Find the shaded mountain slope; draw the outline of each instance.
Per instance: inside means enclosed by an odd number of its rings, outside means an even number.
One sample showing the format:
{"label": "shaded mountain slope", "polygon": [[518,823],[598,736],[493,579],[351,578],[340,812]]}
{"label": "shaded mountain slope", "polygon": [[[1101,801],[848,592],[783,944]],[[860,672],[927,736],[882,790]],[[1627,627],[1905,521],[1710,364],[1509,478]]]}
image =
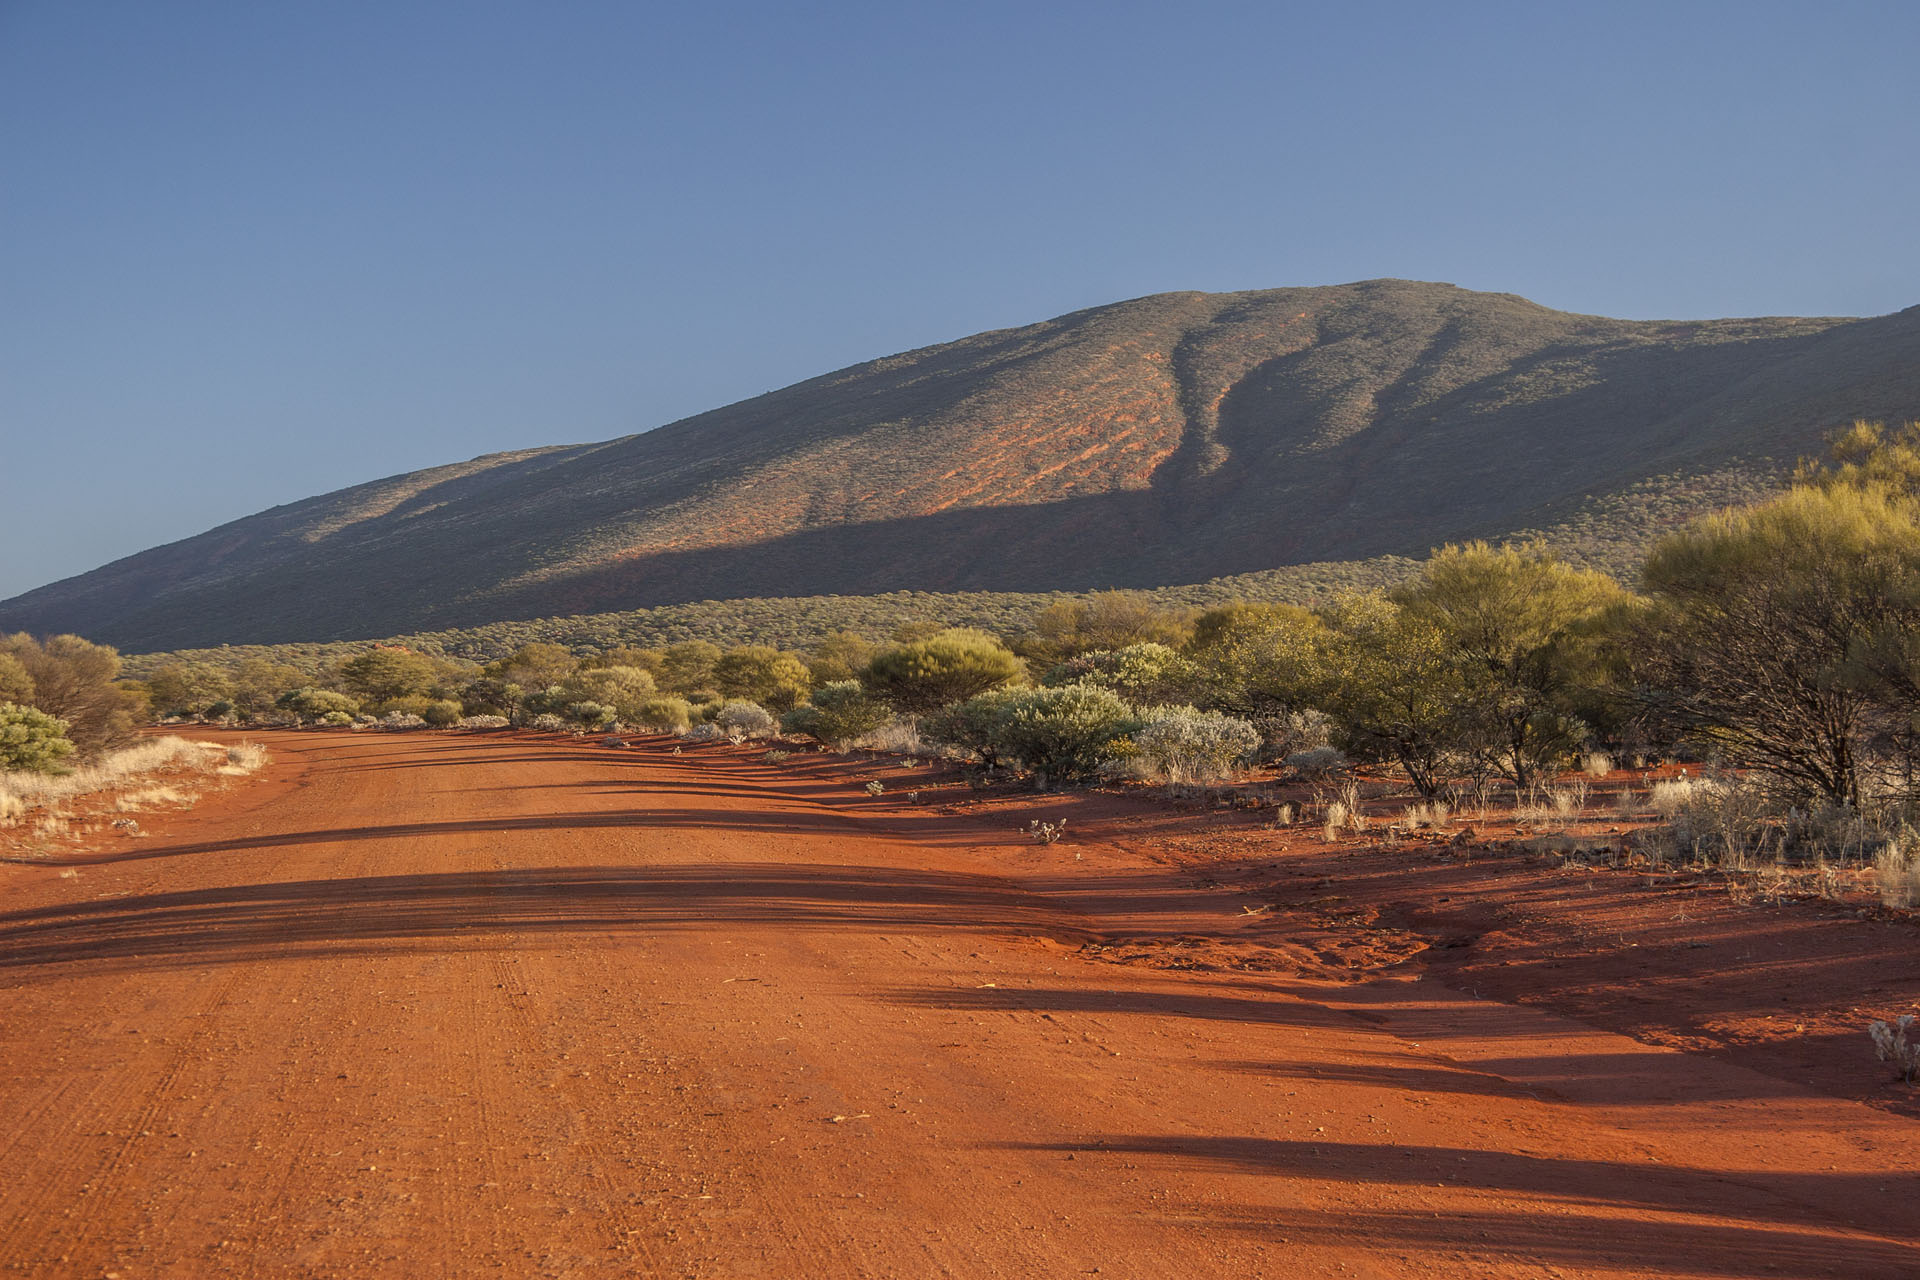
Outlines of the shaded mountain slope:
{"label": "shaded mountain slope", "polygon": [[598,444],[501,454],[365,485],[267,511],[0,603],[0,628],[71,629],[134,648],[375,635],[726,597],[924,590],[1041,590],[1186,582],[1298,563],[1423,552],[1438,541],[1541,524],[1665,477],[1706,477],[1814,451],[1822,433],[1857,416],[1903,418],[1920,407],[1920,308],[1881,318],[1630,322],[1556,312],[1515,297],[1402,280],[1329,287],[1147,297],[865,363],[645,433]]}

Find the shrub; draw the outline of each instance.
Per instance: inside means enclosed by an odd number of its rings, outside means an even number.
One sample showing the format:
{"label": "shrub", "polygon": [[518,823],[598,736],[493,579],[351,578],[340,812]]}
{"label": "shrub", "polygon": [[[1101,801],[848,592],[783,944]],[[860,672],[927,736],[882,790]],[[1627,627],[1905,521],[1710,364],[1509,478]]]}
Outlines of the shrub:
{"label": "shrub", "polygon": [[727,702],[714,714],[712,724],[729,739],[741,739],[770,736],[776,733],[779,726],[770,713],[756,703],[743,700],[732,700]]}
{"label": "shrub", "polygon": [[1284,763],[1287,769],[1308,781],[1319,781],[1347,768],[1349,763],[1347,756],[1336,748],[1323,747],[1297,753],[1288,757]]}
{"label": "shrub", "polygon": [[573,723],[592,729],[599,729],[612,723],[616,718],[613,709],[600,703],[591,701],[573,701],[564,706],[564,718]]}
{"label": "shrub", "polygon": [[61,771],[63,763],[75,750],[74,744],[66,735],[66,722],[34,708],[5,702],[0,704],[0,771],[16,771],[51,773]]}
{"label": "shrub", "polygon": [[1103,650],[1086,653],[1052,668],[1042,680],[1047,685],[1087,684],[1107,688],[1136,703],[1169,701],[1191,696],[1188,690],[1194,679],[1192,664],[1178,652],[1158,643],[1140,643],[1117,650]]}
{"label": "shrub", "polygon": [[711,722],[703,722],[691,726],[683,735],[688,741],[697,742],[703,742],[720,740],[727,736],[719,726]]}
{"label": "shrub", "polygon": [[922,735],[930,740],[975,756],[989,769],[997,768],[1002,752],[1001,723],[1022,691],[996,688],[940,712],[924,721],[921,726]]}
{"label": "shrub", "polygon": [[665,733],[681,733],[687,730],[691,722],[690,705],[686,700],[678,697],[658,696],[643,701],[636,710],[632,723],[637,726]]}
{"label": "shrub", "polygon": [[858,680],[842,680],[825,685],[814,692],[811,705],[797,707],[782,718],[782,728],[789,732],[808,734],[835,748],[841,748],[886,724],[891,716],[891,710],[885,702],[870,695]]}
{"label": "shrub", "polygon": [[423,717],[407,712],[395,711],[381,717],[377,726],[384,730],[408,730],[424,728],[428,724]]}
{"label": "shrub", "polygon": [[354,716],[348,712],[340,710],[326,712],[321,718],[319,722],[331,726],[347,726],[354,724]]}
{"label": "shrub", "polygon": [[1141,762],[1173,783],[1214,781],[1226,777],[1261,746],[1259,730],[1246,721],[1216,712],[1203,712],[1190,707],[1157,708],[1143,713],[1144,725],[1130,735]]}
{"label": "shrub", "polygon": [[0,638],[0,652],[9,653],[32,683],[31,706],[66,722],[66,735],[78,753],[88,755],[131,738],[136,715],[144,706],[144,699],[135,691],[116,683],[122,661],[116,650],[70,635],[57,635],[38,643],[25,633]]}
{"label": "shrub", "polygon": [[762,645],[750,645],[727,651],[714,665],[712,678],[719,691],[731,700],[749,701],[779,711],[790,710],[806,698],[812,685],[811,671],[799,656]]}
{"label": "shrub", "polygon": [[458,728],[473,730],[486,730],[506,728],[511,724],[507,716],[483,714],[462,717],[457,723]]}
{"label": "shrub", "polygon": [[559,732],[567,730],[569,726],[567,722],[559,716],[551,713],[543,713],[533,717],[528,724],[529,728],[542,732]]}
{"label": "shrub", "polygon": [[595,703],[609,709],[612,719],[630,723],[637,723],[640,709],[657,695],[654,678],[647,670],[631,666],[603,665],[583,669],[567,681],[564,687],[571,693],[573,701]]}
{"label": "shrub", "polygon": [[1118,743],[1140,727],[1140,717],[1116,695],[1105,689],[1079,685],[1018,691],[1005,704],[995,732],[999,750],[1034,773],[1037,786],[1089,778],[1123,750]]}
{"label": "shrub", "polygon": [[419,714],[430,727],[451,727],[460,721],[462,712],[461,703],[448,699],[431,700]]}
{"label": "shrub", "polygon": [[964,701],[987,690],[1016,681],[1025,673],[1022,662],[996,638],[975,629],[948,629],[923,640],[893,647],[875,656],[862,675],[862,683],[908,715],[925,715]]}
{"label": "shrub", "polygon": [[359,710],[359,702],[344,693],[310,687],[304,687],[289,691],[278,698],[275,705],[298,716],[304,720],[322,720],[333,723],[329,717],[336,713],[345,715],[350,720]]}

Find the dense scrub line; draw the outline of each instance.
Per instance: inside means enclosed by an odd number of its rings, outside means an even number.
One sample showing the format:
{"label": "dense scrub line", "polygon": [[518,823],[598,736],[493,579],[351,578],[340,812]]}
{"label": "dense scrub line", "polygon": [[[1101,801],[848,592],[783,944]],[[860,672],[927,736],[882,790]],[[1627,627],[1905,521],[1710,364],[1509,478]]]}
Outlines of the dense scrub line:
{"label": "dense scrub line", "polygon": [[[284,724],[525,726],[588,732],[623,727],[737,738],[784,730],[843,746],[900,724],[987,769],[1016,764],[1047,784],[1121,772],[1184,781],[1268,765],[1320,776],[1358,760],[1392,767],[1426,803],[1485,796],[1497,785],[1534,804],[1541,788],[1588,753],[1701,760],[1724,771],[1713,798],[1676,827],[1690,841],[1749,851],[1771,840],[1780,856],[1837,847],[1863,858],[1920,845],[1910,834],[1920,778],[1920,429],[1858,424],[1781,496],[1699,520],[1659,542],[1641,568],[1638,592],[1606,574],[1566,563],[1542,543],[1441,547],[1408,579],[1382,589],[1340,591],[1316,606],[1241,600],[1182,606],[1143,592],[1054,598],[998,630],[925,618],[898,623],[883,637],[840,629],[800,649],[686,639],[663,645],[523,645],[486,663],[394,644],[293,664],[250,651],[158,663],[113,690],[156,714]],[[27,686],[56,655],[112,655],[71,637],[15,640]],[[8,732],[56,753],[27,768],[61,766],[44,721],[26,724],[27,707],[64,717],[29,694]]]}

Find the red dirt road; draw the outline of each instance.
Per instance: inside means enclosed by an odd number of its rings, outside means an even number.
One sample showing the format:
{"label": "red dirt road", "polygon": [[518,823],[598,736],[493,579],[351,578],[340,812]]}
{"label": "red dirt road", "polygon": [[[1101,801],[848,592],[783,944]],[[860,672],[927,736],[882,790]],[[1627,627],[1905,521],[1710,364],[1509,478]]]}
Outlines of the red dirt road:
{"label": "red dirt road", "polygon": [[722,750],[611,749],[493,736],[276,734],[266,777],[73,862],[2,868],[0,1274],[60,1277],[709,1277],[1912,1276],[1920,1274],[1920,1153],[1914,1120],[1707,1056],[1676,1051],[1410,977],[1341,984],[1259,972],[1187,972],[1103,963],[1079,954],[1083,942],[1277,927],[1160,863],[1111,844],[1036,845],[977,822],[913,826],[844,799],[851,792]]}

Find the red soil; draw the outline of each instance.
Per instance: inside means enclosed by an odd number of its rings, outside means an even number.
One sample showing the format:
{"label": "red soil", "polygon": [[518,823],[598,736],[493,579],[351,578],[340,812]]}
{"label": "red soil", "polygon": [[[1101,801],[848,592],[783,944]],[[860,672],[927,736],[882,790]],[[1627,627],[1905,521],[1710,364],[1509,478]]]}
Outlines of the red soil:
{"label": "red soil", "polygon": [[[1908,922],[1823,904],[1740,904],[1715,887],[1407,840],[1390,849],[1117,796],[977,797],[949,777],[810,755],[775,764],[742,747],[598,746],[506,735],[280,733],[264,777],[50,863],[0,867],[0,1050],[4,1050],[0,1274],[67,1277],[386,1276],[1910,1276],[1920,1272],[1913,1093],[1870,1057],[1863,1022],[1910,1009],[1920,992],[1920,947]],[[1018,830],[1032,817],[1069,817],[1068,840],[1042,847]]]}

